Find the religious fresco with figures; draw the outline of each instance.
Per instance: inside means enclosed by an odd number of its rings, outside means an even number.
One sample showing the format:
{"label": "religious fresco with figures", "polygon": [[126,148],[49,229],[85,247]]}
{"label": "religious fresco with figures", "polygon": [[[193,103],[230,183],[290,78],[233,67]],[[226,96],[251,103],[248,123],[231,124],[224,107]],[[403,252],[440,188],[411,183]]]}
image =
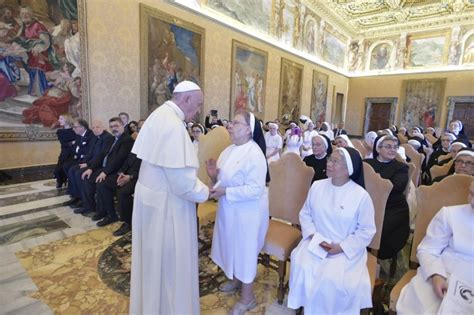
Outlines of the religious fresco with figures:
{"label": "religious fresco with figures", "polygon": [[164,13],[152,7],[140,5],[141,35],[140,47],[141,55],[141,83],[141,113],[145,117],[155,109],[171,98],[175,85],[184,80],[193,81],[202,87],[203,83],[204,33],[202,28]]}
{"label": "religious fresco with figures", "polygon": [[[266,0],[262,1],[212,0],[196,0],[197,6],[208,14],[222,20],[223,16],[239,23],[259,38],[279,41],[286,49],[296,49],[308,54],[317,61],[322,60],[342,70],[361,74],[368,72],[386,73],[416,69],[439,69],[447,66],[465,69],[474,65],[474,37],[470,35],[474,27],[474,1],[447,0],[443,1],[367,0],[342,1],[336,0]],[[443,36],[433,36],[432,29],[436,29]]]}
{"label": "religious fresco with figures", "polygon": [[232,60],[231,83],[231,97],[230,112],[232,117],[236,110],[248,110],[263,120],[265,108],[265,91],[268,54],[261,50],[246,45],[234,40],[232,44]]}
{"label": "religious fresco with figures", "polygon": [[87,105],[83,97],[82,88],[83,69],[81,69],[81,58],[84,52],[81,48],[84,38],[82,13],[78,12],[83,8],[76,0],[26,1],[7,1],[1,1],[0,10],[0,141],[23,141],[56,140],[56,130],[59,126],[58,119],[60,114],[69,114],[74,118],[88,116]]}

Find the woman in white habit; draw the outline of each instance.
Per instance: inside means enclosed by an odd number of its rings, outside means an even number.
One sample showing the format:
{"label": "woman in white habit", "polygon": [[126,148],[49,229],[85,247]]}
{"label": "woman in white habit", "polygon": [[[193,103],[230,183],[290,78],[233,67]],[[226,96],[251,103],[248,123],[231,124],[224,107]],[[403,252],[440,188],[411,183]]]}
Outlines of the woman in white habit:
{"label": "woman in white habit", "polygon": [[372,307],[370,278],[367,268],[367,248],[376,230],[374,219],[374,208],[371,198],[364,188],[362,160],[358,151],[352,148],[337,148],[327,161],[326,173],[329,178],[317,181],[312,184],[305,203],[300,213],[300,220],[302,231],[302,239],[291,255],[290,287],[287,306],[296,310],[303,305],[305,314],[359,314],[361,309]]}
{"label": "woman in white habit", "polygon": [[305,124],[307,128],[304,132],[303,137],[303,142],[301,148],[301,155],[302,159],[313,154],[312,147],[312,138],[319,134],[318,133],[314,128],[314,124],[311,120],[307,120]]}
{"label": "woman in white habit", "polygon": [[[453,311],[440,309],[443,299],[450,285],[457,285],[449,280],[454,273],[457,278],[472,286],[474,282],[474,247],[472,243],[474,239],[474,182],[471,182],[468,204],[447,207],[443,207],[434,217],[427,228],[426,234],[417,249],[417,255],[420,265],[415,276],[402,290],[396,306],[397,314],[414,314],[418,315],[427,314],[448,314]],[[467,296],[473,302],[472,292],[467,292]]]}
{"label": "woman in white habit", "polygon": [[238,112],[229,124],[228,129],[233,144],[228,147],[221,153],[217,162],[213,160],[207,161],[207,171],[214,187],[211,191],[210,198],[217,198],[219,202],[212,243],[211,258],[224,272],[229,281],[222,284],[219,289],[224,292],[232,292],[242,288],[240,300],[235,304],[230,314],[243,314],[256,306],[256,302],[252,286],[256,275],[258,255],[264,244],[269,222],[268,201],[268,193],[266,187],[267,171],[268,167],[265,156],[265,143],[261,126],[252,113],[246,112]]}

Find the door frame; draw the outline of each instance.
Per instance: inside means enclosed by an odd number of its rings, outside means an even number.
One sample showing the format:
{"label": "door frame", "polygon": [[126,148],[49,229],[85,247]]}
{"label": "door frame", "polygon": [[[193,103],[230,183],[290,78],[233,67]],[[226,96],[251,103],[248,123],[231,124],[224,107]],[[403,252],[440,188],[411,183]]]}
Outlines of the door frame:
{"label": "door frame", "polygon": [[448,97],[448,112],[446,120],[444,125],[446,130],[448,127],[449,122],[453,119],[454,110],[456,105],[456,103],[474,103],[474,96],[452,96]]}
{"label": "door frame", "polygon": [[398,104],[398,98],[396,97],[369,97],[371,98],[366,98],[365,105],[366,103],[365,110],[365,116],[363,134],[364,135],[369,131],[368,128],[369,128],[371,111],[373,102],[374,103],[384,103],[390,106],[390,114],[389,123],[394,125],[395,121],[395,117]]}

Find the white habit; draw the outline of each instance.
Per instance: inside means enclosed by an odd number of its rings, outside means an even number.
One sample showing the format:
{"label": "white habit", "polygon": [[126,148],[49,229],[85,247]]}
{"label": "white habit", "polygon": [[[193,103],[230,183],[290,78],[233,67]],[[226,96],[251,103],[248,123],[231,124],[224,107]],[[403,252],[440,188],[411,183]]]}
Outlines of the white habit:
{"label": "white habit", "polygon": [[[374,219],[374,209],[372,201],[368,193],[360,186],[351,180],[342,186],[334,186],[329,178],[313,182],[306,201],[300,213],[300,220],[302,231],[302,240],[291,254],[290,288],[288,299],[288,307],[296,309],[303,305],[305,314],[359,314],[362,308],[372,307],[370,279],[366,264],[367,260],[367,248],[376,230]],[[318,245],[324,241],[331,243],[339,243],[344,252],[334,255],[330,255]]]}
{"label": "white habit", "polygon": [[257,258],[264,244],[269,222],[268,195],[265,185],[267,169],[266,160],[260,148],[254,141],[251,140],[242,145],[231,145],[222,152],[217,162],[217,167],[220,169],[218,179],[221,183],[221,187],[226,187],[226,194],[219,198],[219,202],[212,243],[211,258],[225,273],[229,279],[237,278],[245,283],[253,282],[257,269]]}
{"label": "white habit", "polygon": [[428,227],[424,238],[417,248],[417,255],[420,265],[414,278],[402,289],[396,308],[398,314],[437,314],[442,300],[434,293],[430,276],[438,274],[448,279],[448,286],[450,275],[454,272],[468,283],[473,283],[474,273],[474,212],[470,204],[444,207],[435,215]]}
{"label": "white habit", "polygon": [[130,314],[200,314],[199,295],[196,202],[204,202],[208,197],[208,188],[197,177],[198,161],[196,151],[183,123],[184,114],[173,102],[167,101],[150,115],[143,126],[132,150],[142,161],[138,180],[135,190],[132,223],[132,254],[131,277]]}
{"label": "white habit", "polygon": [[307,130],[306,130],[303,135],[303,140],[302,147],[301,156],[304,160],[305,157],[313,154],[312,147],[312,138],[317,135],[318,135],[318,132],[314,130],[311,131]]}
{"label": "white habit", "polygon": [[[283,142],[282,137],[278,134],[273,135],[272,136],[270,132],[266,132],[264,138],[265,138],[266,148],[266,153],[268,154],[272,152],[276,149],[281,150],[283,146]],[[274,155],[267,159],[269,163],[273,161],[277,161],[280,157],[280,153],[278,153]]]}
{"label": "white habit", "polygon": [[303,142],[303,137],[296,135],[292,135],[287,138],[286,148],[284,153],[294,153],[300,155],[300,148]]}

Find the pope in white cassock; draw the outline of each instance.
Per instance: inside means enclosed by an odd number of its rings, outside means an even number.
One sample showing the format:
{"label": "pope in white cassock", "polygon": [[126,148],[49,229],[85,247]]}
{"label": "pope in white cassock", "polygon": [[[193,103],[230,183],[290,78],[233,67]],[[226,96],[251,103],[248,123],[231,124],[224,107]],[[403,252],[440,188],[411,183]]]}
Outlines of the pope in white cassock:
{"label": "pope in white cassock", "polygon": [[328,159],[326,171],[329,178],[316,181],[312,184],[305,203],[300,213],[300,220],[302,231],[302,239],[291,255],[291,264],[288,301],[288,307],[295,309],[304,306],[304,314],[360,314],[361,309],[371,307],[371,290],[369,274],[367,268],[367,248],[376,230],[374,219],[374,207],[370,197],[363,187],[363,174],[362,161],[359,152],[352,148],[337,148]]}
{"label": "pope in white cassock", "polygon": [[230,313],[232,315],[240,315],[256,306],[256,301],[252,289],[252,285],[257,272],[257,262],[259,253],[263,247],[269,222],[268,201],[268,193],[265,185],[267,173],[267,163],[265,157],[265,142],[260,123],[251,113],[243,112],[236,114],[227,127],[233,143],[220,154],[218,161],[212,160],[207,161],[207,170],[215,188],[211,190],[211,197],[219,199],[219,203],[213,237],[212,245],[211,258],[224,272],[227,278],[232,280],[221,285],[220,290],[224,292],[230,292],[242,287],[241,299],[236,303]]}
{"label": "pope in white cassock", "polygon": [[176,86],[171,100],[166,102],[152,113],[145,122],[132,150],[142,161],[138,180],[135,190],[132,223],[132,252],[130,310],[130,314],[200,314],[199,294],[196,202],[202,202],[208,199],[209,189],[196,177],[199,165],[196,152],[183,121],[189,121],[198,113],[203,102],[203,96],[199,86],[189,81],[183,81]]}
{"label": "pope in white cassock", "polygon": [[[455,313],[460,314],[459,310],[455,311],[443,308],[442,301],[448,289],[448,285],[457,285],[449,281],[452,275],[470,285],[474,285],[474,248],[473,244],[474,236],[474,181],[470,186],[470,204],[444,207],[435,215],[428,227],[424,238],[417,248],[417,255],[420,265],[415,276],[402,290],[396,306],[397,314],[450,314]],[[473,301],[472,292],[467,291],[465,296],[469,299],[471,306]],[[464,314],[472,313],[468,311]]]}

